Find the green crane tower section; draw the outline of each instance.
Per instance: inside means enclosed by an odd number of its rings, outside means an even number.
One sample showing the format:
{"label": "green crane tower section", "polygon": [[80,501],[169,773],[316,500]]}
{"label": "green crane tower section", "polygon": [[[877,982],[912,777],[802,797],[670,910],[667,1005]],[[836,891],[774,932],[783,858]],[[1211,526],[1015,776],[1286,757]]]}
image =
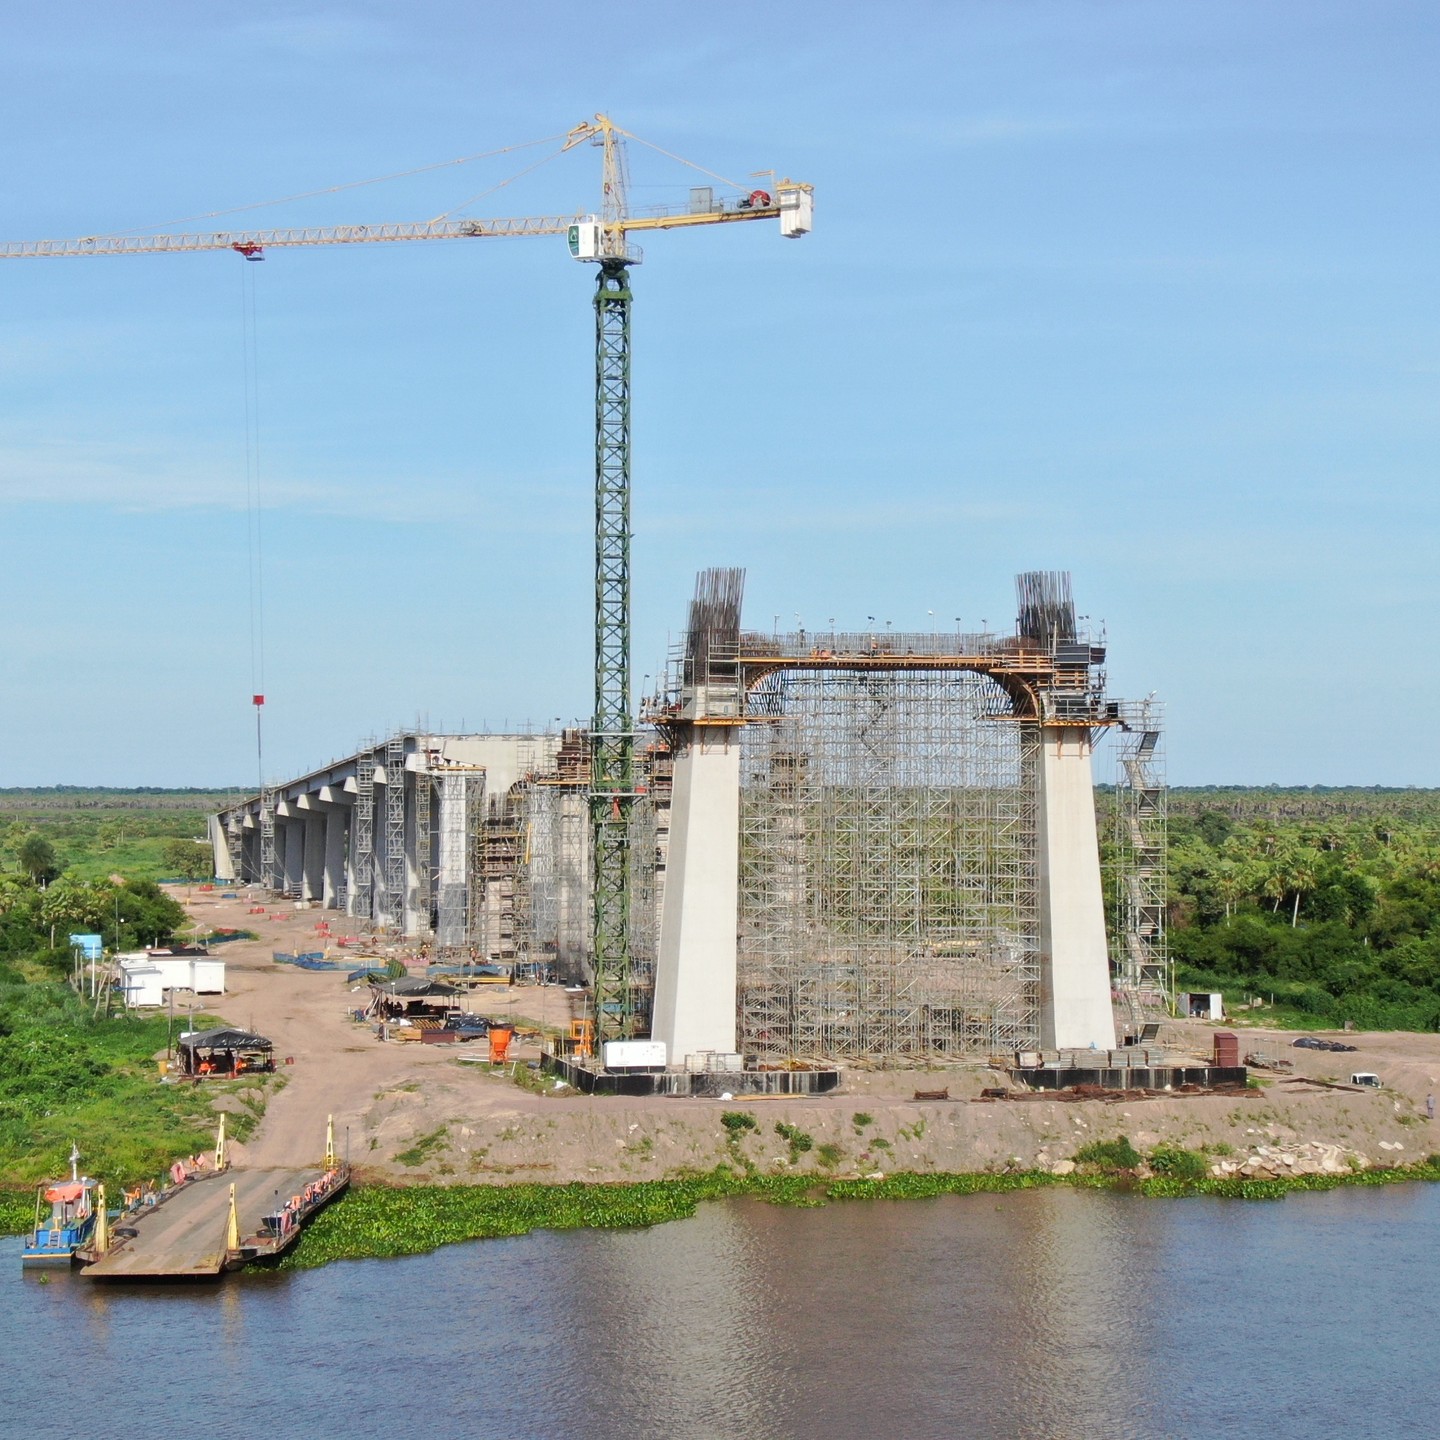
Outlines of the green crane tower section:
{"label": "green crane tower section", "polygon": [[595,670],[590,807],[593,847],[594,996],[596,1040],[625,1038],[636,1032],[637,1012],[630,976],[630,824],[634,795],[634,734],[630,690],[630,539],[631,293],[628,261],[609,257],[600,264],[596,289]]}

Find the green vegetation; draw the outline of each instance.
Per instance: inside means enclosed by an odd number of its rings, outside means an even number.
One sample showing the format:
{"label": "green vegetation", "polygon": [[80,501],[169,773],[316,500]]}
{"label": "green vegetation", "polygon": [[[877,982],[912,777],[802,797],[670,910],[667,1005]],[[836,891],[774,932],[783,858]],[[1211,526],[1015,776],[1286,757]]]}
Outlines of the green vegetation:
{"label": "green vegetation", "polygon": [[72,1143],[79,1149],[85,1170],[115,1187],[161,1176],[176,1157],[210,1148],[216,1123],[211,1101],[227,1091],[233,1095],[230,1130],[239,1139],[252,1129],[275,1082],[196,1087],[160,1084],[154,1056],[167,1048],[167,1019],[107,1014],[67,984],[76,971],[67,936],[74,932],[99,933],[108,949],[131,949],[175,939],[187,926],[186,912],[154,883],[154,876],[173,872],[183,849],[191,875],[210,872],[209,851],[193,842],[205,832],[204,815],[225,797],[210,793],[56,790],[0,791],[0,1188],[0,1222],[11,1224],[12,1202],[28,1223],[32,1197],[14,1189],[67,1172]]}
{"label": "green vegetation", "polygon": [[744,1132],[754,1130],[758,1127],[758,1121],[752,1113],[740,1111],[724,1111],[721,1117],[722,1124],[733,1137],[737,1137]]}
{"label": "green vegetation", "polygon": [[797,1163],[801,1155],[811,1150],[814,1143],[812,1135],[798,1127],[782,1121],[775,1124],[775,1133],[786,1142],[789,1152],[789,1160],[791,1164]]}
{"label": "green vegetation", "polygon": [[873,1116],[867,1112],[855,1112],[852,1117],[852,1124],[857,1132],[874,1123]]}
{"label": "green vegetation", "polygon": [[1174,790],[1170,797],[1170,941],[1181,989],[1225,991],[1232,1011],[1249,995],[1264,1000],[1266,1022],[1335,1028],[1348,1019],[1361,1028],[1440,1029],[1440,791],[1316,790]]}
{"label": "green vegetation", "polygon": [[1200,1181],[1208,1175],[1209,1167],[1205,1154],[1176,1145],[1162,1144],[1153,1148],[1146,1161],[1154,1174],[1190,1182]]}
{"label": "green vegetation", "polygon": [[385,1258],[429,1252],[444,1244],[467,1240],[521,1235],[536,1229],[615,1228],[645,1227],[692,1216],[702,1201],[749,1196],[772,1203],[810,1206],[830,1201],[927,1199],[945,1195],[1002,1194],[1060,1185],[1082,1188],[1123,1188],[1157,1198],[1203,1195],[1240,1199],[1280,1199],[1292,1191],[1321,1191],[1344,1185],[1382,1185],[1417,1180],[1440,1181],[1440,1155],[1406,1168],[1368,1170],[1347,1175],[1307,1175],[1279,1181],[1204,1178],[1192,1181],[1169,1175],[1138,1182],[1095,1174],[1060,1177],[1041,1172],[895,1174],[880,1180],[820,1180],[811,1176],[779,1176],[737,1172],[725,1165],[705,1174],[631,1184],[514,1185],[487,1187],[356,1187],[320,1214],[279,1268],[305,1270],[340,1259]]}
{"label": "green vegetation", "polygon": [[1142,1157],[1126,1136],[1121,1136],[1111,1140],[1091,1142],[1076,1151],[1075,1160],[1076,1166],[1094,1168],[1102,1173],[1111,1174],[1134,1171],[1142,1162]]}
{"label": "green vegetation", "polygon": [[34,1219],[35,1197],[33,1191],[13,1189],[0,1189],[0,1236],[23,1234],[29,1231]]}
{"label": "green vegetation", "polygon": [[[0,789],[0,862],[44,880],[64,874],[79,880],[101,880],[116,872],[134,879],[206,879],[213,867],[208,849],[193,842],[205,838],[207,815],[234,801],[238,792],[222,790],[128,790],[52,787],[40,789]],[[24,845],[31,860],[41,856],[31,837],[48,847],[50,858],[39,875],[19,853]]]}
{"label": "green vegetation", "polygon": [[432,1154],[443,1147],[446,1142],[448,1127],[443,1125],[436,1130],[418,1138],[410,1147],[394,1156],[397,1162],[408,1167],[418,1167]]}
{"label": "green vegetation", "polygon": [[[167,1022],[164,1018],[138,1019],[128,1015],[94,1018],[91,1005],[63,984],[43,983],[0,984],[0,1185],[11,1187],[66,1173],[71,1144],[78,1146],[86,1171],[117,1185],[160,1176],[177,1156],[206,1148],[213,1142],[214,1119],[208,1095],[191,1086],[159,1084],[154,1054],[165,1050]],[[253,1106],[234,1117],[233,1134],[253,1126]]]}

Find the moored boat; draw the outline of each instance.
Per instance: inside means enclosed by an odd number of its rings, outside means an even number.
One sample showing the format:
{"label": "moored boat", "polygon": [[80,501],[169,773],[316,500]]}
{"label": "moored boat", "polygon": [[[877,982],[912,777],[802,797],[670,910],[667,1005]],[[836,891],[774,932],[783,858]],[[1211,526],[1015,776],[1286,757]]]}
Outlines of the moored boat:
{"label": "moored boat", "polygon": [[71,1149],[71,1178],[42,1182],[37,1189],[35,1224],[21,1255],[22,1266],[72,1265],[77,1251],[91,1240],[96,1226],[98,1181],[77,1172],[78,1152]]}

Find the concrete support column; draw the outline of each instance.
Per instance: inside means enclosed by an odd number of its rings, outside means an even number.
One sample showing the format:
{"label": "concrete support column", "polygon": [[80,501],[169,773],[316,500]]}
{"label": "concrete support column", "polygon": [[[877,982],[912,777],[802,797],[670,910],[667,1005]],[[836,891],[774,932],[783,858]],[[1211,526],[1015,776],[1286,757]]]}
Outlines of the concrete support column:
{"label": "concrete support column", "polygon": [[308,813],[303,822],[303,874],[301,898],[308,901],[320,900],[323,893],[323,877],[325,842],[325,817],[323,813]]}
{"label": "concrete support column", "polygon": [[304,822],[292,819],[282,821],[277,818],[276,824],[278,857],[281,871],[283,887],[287,894],[291,892],[298,894],[302,891],[304,880]]}
{"label": "concrete support column", "polygon": [[1115,1048],[1115,1036],[1094,801],[1090,734],[1085,727],[1045,726],[1041,731],[1038,767],[1038,814],[1041,974],[1041,1043],[1044,1048]]}
{"label": "concrete support column", "polygon": [[211,815],[208,820],[208,833],[213,859],[213,873],[216,879],[222,882],[233,882],[235,878],[233,866],[229,850],[227,836],[220,815]]}
{"label": "concrete support column", "polygon": [[258,822],[242,831],[242,858],[240,882],[247,884],[255,883],[260,877],[261,837]]}
{"label": "concrete support column", "polygon": [[736,1051],[740,727],[696,726],[675,759],[666,883],[654,998],[652,1038],[666,1042],[669,1063],[682,1063],[686,1055],[703,1050]]}
{"label": "concrete support column", "polygon": [[337,806],[327,810],[324,819],[324,851],[322,893],[322,903],[327,908],[336,908],[340,890],[345,878],[345,847],[348,810]]}
{"label": "concrete support column", "polygon": [[466,943],[467,897],[467,841],[470,818],[467,812],[466,780],[463,774],[444,774],[437,788],[436,803],[438,807],[437,906],[437,945],[447,947],[460,947]]}

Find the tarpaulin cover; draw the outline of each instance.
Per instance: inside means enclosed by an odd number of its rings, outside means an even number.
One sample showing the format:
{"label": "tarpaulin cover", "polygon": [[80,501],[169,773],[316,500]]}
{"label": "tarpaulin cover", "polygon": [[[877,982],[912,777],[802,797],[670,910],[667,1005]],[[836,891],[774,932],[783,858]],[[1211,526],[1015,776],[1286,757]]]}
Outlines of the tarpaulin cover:
{"label": "tarpaulin cover", "polygon": [[272,1042],[265,1037],[231,1028],[222,1027],[213,1030],[192,1033],[182,1036],[179,1043],[181,1047],[189,1050],[206,1049],[221,1049],[226,1050],[255,1049],[272,1050]]}

